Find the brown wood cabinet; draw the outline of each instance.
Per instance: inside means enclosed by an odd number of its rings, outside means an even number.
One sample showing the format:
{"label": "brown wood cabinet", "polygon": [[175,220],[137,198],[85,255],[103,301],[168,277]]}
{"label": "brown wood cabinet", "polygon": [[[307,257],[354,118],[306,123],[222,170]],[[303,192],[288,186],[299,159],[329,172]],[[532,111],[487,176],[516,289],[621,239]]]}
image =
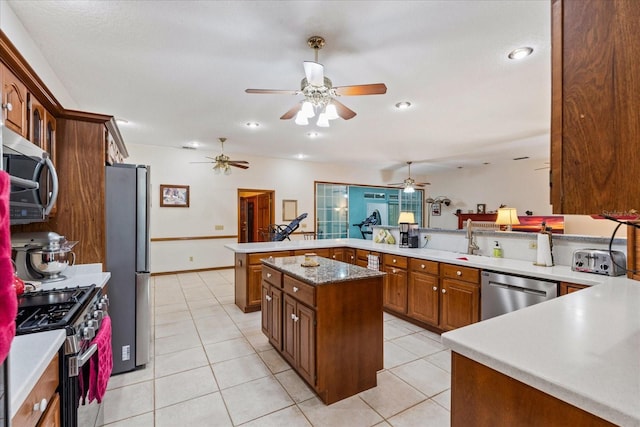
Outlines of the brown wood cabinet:
{"label": "brown wood cabinet", "polygon": [[264,258],[286,256],[290,256],[290,251],[280,251],[276,252],[267,252],[247,254],[248,253],[235,253],[234,279],[235,293],[235,304],[245,313],[261,310],[262,292],[262,264],[260,260]]}
{"label": "brown wood cabinet", "polygon": [[12,425],[16,427],[55,426],[60,426],[60,402],[56,390],[59,384],[59,357],[57,352],[55,354],[36,384],[15,414],[12,420]]}
{"label": "brown wood cabinet", "polygon": [[627,212],[633,209],[640,210],[640,194],[632,172],[640,168],[640,97],[640,57],[636,47],[640,45],[640,33],[636,28],[640,18],[640,3],[636,0],[552,0],[552,107],[551,130],[551,201],[554,213],[573,214],[600,214],[604,212]]}
{"label": "brown wood cabinet", "polygon": [[343,262],[351,264],[356,264],[356,250],[351,248],[339,247],[341,248],[335,248],[331,249],[330,258],[334,260]]}
{"label": "brown wood cabinet", "polygon": [[441,274],[440,328],[446,331],[465,326],[480,321],[480,271],[479,269],[448,264],[441,264],[440,268]]}
{"label": "brown wood cabinet", "polygon": [[[262,268],[272,274],[268,286],[271,293],[276,289],[282,289],[281,348],[270,338],[271,344],[306,382],[312,387],[325,404],[330,404],[376,386],[376,372],[383,369],[382,276],[336,283],[313,285],[292,277],[285,272],[280,276],[274,274],[270,265]],[[264,314],[263,308],[262,322],[263,332],[269,336],[269,329],[276,327],[277,321]],[[267,281],[263,280],[263,293]],[[274,282],[281,280],[281,286]]]}
{"label": "brown wood cabinet", "polygon": [[26,138],[28,137],[27,114],[27,89],[25,84],[8,68],[4,65],[0,63],[0,72],[2,83],[2,111],[5,126]]}
{"label": "brown wood cabinet", "polygon": [[568,294],[572,292],[578,291],[589,287],[588,285],[584,285],[565,282],[561,282],[560,285],[559,295],[564,295]]}
{"label": "brown wood cabinet", "polygon": [[278,350],[282,350],[282,313],[283,295],[281,287],[282,285],[282,274],[276,270],[264,266],[262,276],[262,309],[261,313],[262,319],[262,332],[269,338],[269,342]]}
{"label": "brown wood cabinet", "polygon": [[439,281],[439,266],[437,262],[411,258],[409,262],[408,289],[408,294],[407,315],[414,319],[427,323],[436,327],[439,325],[439,300],[440,296]]}
{"label": "brown wood cabinet", "polygon": [[403,314],[407,313],[407,262],[407,257],[387,254],[383,254],[383,271],[387,273],[384,280],[383,301],[383,307],[394,312]]}
{"label": "brown wood cabinet", "polygon": [[379,259],[379,265],[382,269],[382,263],[381,254],[378,252],[371,251],[360,249],[356,249],[356,260],[355,264],[362,267],[368,267],[368,256],[371,255],[377,256]]}
{"label": "brown wood cabinet", "polygon": [[614,424],[563,401],[457,353],[452,351],[451,396],[451,427],[484,426],[582,426],[614,426]]}

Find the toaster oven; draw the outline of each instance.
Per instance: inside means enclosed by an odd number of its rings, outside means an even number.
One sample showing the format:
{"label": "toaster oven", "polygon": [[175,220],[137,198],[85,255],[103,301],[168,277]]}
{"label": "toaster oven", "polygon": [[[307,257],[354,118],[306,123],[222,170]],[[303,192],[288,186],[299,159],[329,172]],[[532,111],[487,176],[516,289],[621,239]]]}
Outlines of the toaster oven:
{"label": "toaster oven", "polygon": [[618,276],[626,273],[626,257],[624,253],[620,251],[612,251],[597,249],[584,249],[573,251],[572,270],[577,271],[613,276]]}

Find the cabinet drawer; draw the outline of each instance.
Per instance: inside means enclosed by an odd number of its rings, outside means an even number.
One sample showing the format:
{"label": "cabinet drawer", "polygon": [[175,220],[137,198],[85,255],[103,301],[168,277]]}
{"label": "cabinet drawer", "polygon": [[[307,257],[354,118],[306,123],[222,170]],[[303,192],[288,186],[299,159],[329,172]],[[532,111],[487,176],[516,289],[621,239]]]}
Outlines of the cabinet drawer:
{"label": "cabinet drawer", "polygon": [[435,275],[438,275],[439,268],[438,266],[438,262],[431,261],[411,258],[409,263],[411,271],[417,271]]}
{"label": "cabinet drawer", "polygon": [[262,280],[280,288],[282,287],[282,273],[279,271],[265,265],[262,265]]}
{"label": "cabinet drawer", "polygon": [[291,252],[287,251],[280,251],[276,252],[265,252],[250,254],[249,257],[249,264],[259,264],[261,263],[260,259],[265,259],[271,257],[278,257],[289,256]]}
{"label": "cabinet drawer", "polygon": [[285,275],[284,278],[284,288],[285,292],[297,299],[299,301],[312,307],[315,307],[315,287],[302,282]]}
{"label": "cabinet drawer", "polygon": [[407,257],[387,254],[383,254],[383,262],[385,266],[390,267],[392,266],[395,267],[407,269]]}
{"label": "cabinet drawer", "polygon": [[475,268],[446,264],[442,264],[441,271],[442,277],[455,279],[472,283],[478,284],[480,279],[480,270]]}
{"label": "cabinet drawer", "polygon": [[51,402],[59,383],[59,375],[58,354],[57,352],[51,361],[21,406],[12,420],[12,423],[17,426],[36,426],[40,418],[46,409],[46,407],[39,410],[34,410],[34,405],[39,404],[45,399],[47,405]]}

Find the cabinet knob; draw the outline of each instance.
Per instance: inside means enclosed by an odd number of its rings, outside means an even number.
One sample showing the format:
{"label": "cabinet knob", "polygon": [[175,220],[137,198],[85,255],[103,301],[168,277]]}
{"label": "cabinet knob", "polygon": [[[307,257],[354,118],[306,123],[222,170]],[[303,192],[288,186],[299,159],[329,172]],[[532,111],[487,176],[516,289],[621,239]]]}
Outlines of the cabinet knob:
{"label": "cabinet knob", "polygon": [[392,259],[394,260],[391,262],[396,263],[396,259]]}
{"label": "cabinet knob", "polygon": [[7,104],[2,104],[2,108],[7,110],[8,111],[12,111],[13,107],[11,103],[5,103]]}
{"label": "cabinet knob", "polygon": [[293,288],[293,292],[298,292],[299,288],[294,286]]}
{"label": "cabinet knob", "polygon": [[461,271],[457,271],[456,274],[457,276],[461,276],[462,274],[462,272]]}
{"label": "cabinet knob", "polygon": [[266,295],[265,298],[269,303],[272,299],[272,297],[268,295]]}
{"label": "cabinet knob", "polygon": [[44,412],[46,409],[48,403],[47,399],[43,398],[40,402],[36,402],[33,407],[33,412],[38,412],[36,411]]}
{"label": "cabinet knob", "polygon": [[272,276],[272,274],[271,273],[267,273],[267,278],[271,278]]}
{"label": "cabinet knob", "polygon": [[424,269],[425,269],[426,266],[423,264],[421,264],[421,268]]}
{"label": "cabinet knob", "polygon": [[336,259],[336,255],[335,254],[331,257],[334,259]]}
{"label": "cabinet knob", "polygon": [[291,316],[292,320],[295,322],[297,322],[299,319],[299,317],[292,313]]}
{"label": "cabinet knob", "polygon": [[437,289],[437,286],[433,286],[433,290],[436,291],[437,291],[438,287]]}
{"label": "cabinet knob", "polygon": [[392,273],[395,274],[396,274],[396,269],[392,269]]}
{"label": "cabinet knob", "polygon": [[446,289],[442,289],[442,293],[445,294],[446,293]]}

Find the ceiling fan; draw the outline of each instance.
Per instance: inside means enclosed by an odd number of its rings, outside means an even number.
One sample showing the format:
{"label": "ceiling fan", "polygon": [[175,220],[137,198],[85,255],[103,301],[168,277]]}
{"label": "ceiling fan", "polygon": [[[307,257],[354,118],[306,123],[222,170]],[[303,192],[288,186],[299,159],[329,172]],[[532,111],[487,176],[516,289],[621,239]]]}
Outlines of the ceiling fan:
{"label": "ceiling fan", "polygon": [[216,165],[213,167],[214,173],[219,174],[223,173],[227,175],[231,174],[231,166],[236,167],[243,169],[249,169],[249,162],[242,160],[232,160],[227,156],[223,153],[224,147],[224,142],[228,139],[224,137],[220,137],[219,140],[221,144],[221,153],[217,156],[215,158],[211,157],[206,157],[214,161],[200,162],[190,162],[193,163],[213,163]]}
{"label": "ceiling fan", "polygon": [[310,118],[319,115],[316,124],[320,127],[329,127],[329,120],[340,118],[348,120],[356,116],[356,113],[337,100],[336,97],[343,96],[385,94],[387,89],[383,83],[333,87],[331,80],[324,75],[324,66],[318,62],[318,51],[324,47],[325,39],[319,36],[311,36],[306,43],[315,51],[315,61],[304,61],[305,78],[301,79],[301,90],[246,89],[245,93],[266,94],[281,94],[304,95],[304,99],[279,118],[285,120],[295,117],[295,123],[299,125],[307,125]]}
{"label": "ceiling fan", "polygon": [[408,170],[408,177],[403,182],[399,183],[388,184],[392,186],[397,186],[403,188],[403,192],[408,193],[413,193],[416,187],[423,187],[431,184],[427,182],[421,183],[416,182],[412,177],[411,179],[410,169],[412,162],[407,160]]}

